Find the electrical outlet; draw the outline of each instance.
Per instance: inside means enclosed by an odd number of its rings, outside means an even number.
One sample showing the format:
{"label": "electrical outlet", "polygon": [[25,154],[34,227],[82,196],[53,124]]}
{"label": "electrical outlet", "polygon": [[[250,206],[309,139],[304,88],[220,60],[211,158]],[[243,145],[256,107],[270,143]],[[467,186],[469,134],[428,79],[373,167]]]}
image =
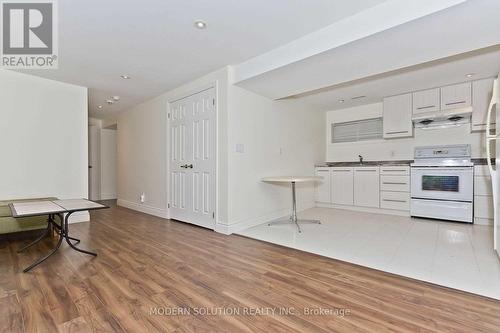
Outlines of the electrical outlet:
{"label": "electrical outlet", "polygon": [[240,144],[236,144],[235,149],[237,153],[244,153],[245,150],[244,145],[245,144],[238,143]]}

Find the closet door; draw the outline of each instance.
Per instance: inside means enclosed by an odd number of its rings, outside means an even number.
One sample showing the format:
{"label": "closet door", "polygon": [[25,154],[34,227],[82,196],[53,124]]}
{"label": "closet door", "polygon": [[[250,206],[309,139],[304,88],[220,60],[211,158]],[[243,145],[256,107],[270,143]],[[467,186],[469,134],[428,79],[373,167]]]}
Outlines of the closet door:
{"label": "closet door", "polygon": [[212,88],[171,103],[169,123],[170,135],[170,152],[169,161],[170,175],[169,179],[170,197],[170,214],[171,218],[209,228],[215,229],[216,185],[216,114],[215,89]]}

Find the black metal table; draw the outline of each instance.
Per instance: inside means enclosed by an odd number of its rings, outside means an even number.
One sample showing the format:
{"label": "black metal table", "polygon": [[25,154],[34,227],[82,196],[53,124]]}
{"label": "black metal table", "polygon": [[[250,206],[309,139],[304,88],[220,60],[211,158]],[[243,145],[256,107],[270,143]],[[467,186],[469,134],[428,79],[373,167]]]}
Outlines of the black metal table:
{"label": "black metal table", "polygon": [[[77,251],[97,257],[97,253],[81,249],[74,245],[80,243],[79,239],[69,236],[69,226],[68,221],[70,216],[76,212],[86,211],[109,208],[108,206],[92,201],[84,199],[69,199],[67,200],[41,201],[37,201],[14,203],[9,204],[13,217],[17,218],[33,216],[49,216],[46,229],[39,237],[29,244],[18,250],[19,253],[38,243],[49,234],[51,230],[55,230],[59,236],[58,242],[52,250],[47,254],[41,257],[29,266],[22,271],[27,272],[47,259],[55,253],[60,247],[64,239],[71,248]],[[57,216],[61,223],[56,223],[55,218]]]}

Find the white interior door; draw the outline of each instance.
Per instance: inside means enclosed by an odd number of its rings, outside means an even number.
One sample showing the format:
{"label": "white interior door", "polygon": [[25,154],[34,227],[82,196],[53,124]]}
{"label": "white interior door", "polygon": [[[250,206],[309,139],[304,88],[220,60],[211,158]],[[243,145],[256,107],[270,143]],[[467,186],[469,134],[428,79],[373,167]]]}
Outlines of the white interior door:
{"label": "white interior door", "polygon": [[89,193],[89,200],[100,200],[100,147],[99,128],[93,125],[89,126],[88,135],[88,171]]}
{"label": "white interior door", "polygon": [[171,218],[209,228],[214,229],[215,225],[216,171],[216,116],[215,89],[211,88],[172,103],[170,107],[170,175],[169,179],[170,197],[170,214]]}

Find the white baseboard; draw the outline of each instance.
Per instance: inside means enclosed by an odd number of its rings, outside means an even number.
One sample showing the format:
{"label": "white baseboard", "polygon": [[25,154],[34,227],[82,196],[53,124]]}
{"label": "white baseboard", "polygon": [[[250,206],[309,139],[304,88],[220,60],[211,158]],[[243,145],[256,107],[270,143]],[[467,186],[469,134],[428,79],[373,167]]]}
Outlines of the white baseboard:
{"label": "white baseboard", "polygon": [[115,193],[101,193],[101,200],[110,200],[117,199],[117,194]]}
{"label": "white baseboard", "polygon": [[410,211],[403,211],[386,209],[366,207],[354,206],[341,205],[328,203],[324,203],[316,202],[315,205],[317,207],[326,208],[330,208],[346,210],[372,213],[392,215],[403,216],[410,216]]}
{"label": "white baseboard", "polygon": [[168,218],[168,214],[167,209],[163,209],[154,207],[125,200],[121,199],[117,199],[117,205],[120,206],[141,212],[151,215],[163,218]]}
{"label": "white baseboard", "polygon": [[71,214],[68,221],[69,224],[76,223],[85,222],[89,222],[90,220],[90,215],[88,211],[82,211],[80,212],[76,212]]}
{"label": "white baseboard", "polygon": [[[241,231],[251,227],[275,220],[288,217],[290,214],[290,208],[286,208],[267,213],[258,217],[257,217],[235,222],[235,223],[229,225],[217,223],[215,227],[215,231],[227,235]],[[301,211],[315,207],[314,202],[309,202],[305,203],[298,203],[298,211]]]}

